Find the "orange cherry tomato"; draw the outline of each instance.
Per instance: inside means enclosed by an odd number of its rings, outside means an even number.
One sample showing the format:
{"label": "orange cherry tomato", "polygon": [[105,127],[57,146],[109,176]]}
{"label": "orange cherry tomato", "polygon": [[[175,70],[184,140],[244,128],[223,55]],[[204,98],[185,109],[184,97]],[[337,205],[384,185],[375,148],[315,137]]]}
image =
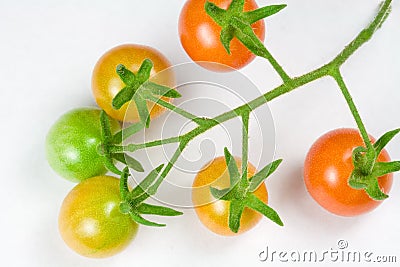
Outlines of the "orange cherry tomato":
{"label": "orange cherry tomato", "polygon": [[[207,69],[215,71],[231,71],[234,69],[239,69],[250,63],[256,57],[236,38],[232,39],[230,47],[231,52],[230,56],[224,48],[220,40],[221,27],[208,16],[204,7],[206,0],[188,0],[182,9],[179,20],[179,33],[182,46],[191,59]],[[265,25],[262,19],[251,25],[255,33],[262,42],[265,37]],[[244,11],[249,11],[257,9],[258,7],[254,0],[245,0]],[[231,0],[211,0],[211,2],[224,9],[229,7]],[[224,65],[210,64],[205,62],[213,62],[222,64]]]}
{"label": "orange cherry tomato", "polygon": [[120,200],[119,179],[109,176],[96,176],[83,181],[73,188],[63,201],[59,216],[59,230],[62,237],[66,244],[72,249],[83,256],[95,258],[100,258],[109,257],[118,253],[128,246],[137,233],[138,225],[131,219],[129,215],[122,214],[119,209]]}
{"label": "orange cherry tomato", "polygon": [[[251,229],[259,222],[262,217],[261,214],[248,208],[245,208],[241,218],[239,232],[236,234],[231,231],[228,222],[230,201],[216,200],[212,195],[209,188],[211,186],[219,189],[223,189],[230,186],[230,180],[226,164],[224,157],[218,157],[206,165],[207,166],[198,173],[194,180],[192,188],[192,200],[198,217],[202,224],[207,227],[211,231],[220,235],[229,236],[237,235],[245,232]],[[263,182],[255,192],[255,195],[266,204],[268,200],[268,195],[266,187]],[[248,166],[248,178],[256,173],[255,167],[249,163]],[[241,160],[236,158],[237,165],[241,168]]]}
{"label": "orange cherry tomato", "polygon": [[[158,51],[150,47],[134,44],[125,44],[113,48],[104,54],[97,62],[93,71],[92,78],[92,91],[98,105],[111,117],[120,121],[136,122],[140,120],[137,110],[135,105],[130,105],[131,101],[125,104],[118,110],[114,109],[112,105],[112,101],[115,96],[125,85],[116,72],[116,68],[119,64],[123,64],[129,70],[136,73],[145,59],[149,59],[153,62],[154,66],[151,72],[150,81],[173,88],[175,84],[175,79],[172,70],[167,70],[171,65],[169,61]],[[150,117],[154,118],[160,115],[165,109],[159,105],[148,102],[148,107],[150,111]],[[167,97],[162,99],[170,101]],[[154,75],[162,71],[162,74]]]}
{"label": "orange cherry tomato", "polygon": [[[354,168],[352,157],[352,153],[355,148],[359,146],[365,146],[358,130],[354,129],[337,129],[327,133],[322,136],[313,144],[308,153],[305,161],[304,170],[304,180],[308,191],[315,201],[325,209],[332,213],[343,216],[356,216],[371,211],[383,202],[371,199],[364,190],[360,190],[354,189],[348,185],[348,180]],[[389,193],[392,183],[393,174],[388,174],[377,179],[383,192]],[[390,157],[386,151],[383,149],[377,160],[383,162],[390,161]],[[370,137],[372,142],[376,141]]]}

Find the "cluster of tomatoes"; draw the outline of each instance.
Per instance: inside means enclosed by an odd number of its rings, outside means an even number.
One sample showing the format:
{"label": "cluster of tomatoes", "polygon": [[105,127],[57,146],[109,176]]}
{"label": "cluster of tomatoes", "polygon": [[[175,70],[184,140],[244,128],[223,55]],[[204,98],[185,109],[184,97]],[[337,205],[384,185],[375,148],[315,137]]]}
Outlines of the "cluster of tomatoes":
{"label": "cluster of tomatoes", "polygon": [[[138,72],[143,61],[148,58],[153,64],[151,76],[170,67],[169,61],[158,51],[150,47],[140,45],[128,44],[116,47],[105,53],[99,60],[93,70],[92,83],[92,91],[99,108],[79,108],[66,113],[51,127],[46,140],[47,157],[50,165],[60,176],[78,183],[65,198],[59,214],[59,229],[62,237],[68,246],[80,254],[89,257],[106,257],[116,254],[127,246],[136,235],[138,224],[127,214],[120,211],[121,196],[119,179],[108,175],[100,149],[102,144],[101,109],[105,111],[110,118],[110,132],[115,134],[122,130],[119,122],[136,122],[141,120],[137,110],[126,112],[130,102],[124,104],[119,110],[113,107],[113,99],[126,86],[116,72],[117,66],[121,64],[134,73]],[[352,154],[353,149],[363,145],[363,141],[358,131],[351,129],[339,129],[328,133],[317,140],[308,153],[304,168],[304,177],[307,188],[314,199],[324,208],[338,215],[349,216],[357,215],[371,210],[381,203],[370,198],[364,191],[351,188],[348,184],[347,180],[353,169]],[[179,30],[182,46],[191,58],[204,67],[214,71],[228,71],[227,67],[239,69],[249,63],[255,56],[242,43],[234,38],[230,45],[231,54],[227,54],[226,49],[220,42],[220,28],[204,11],[205,0],[188,0],[182,10],[179,22]],[[213,232],[223,235],[234,235],[228,226],[229,208],[229,201],[215,200],[209,189],[210,184],[220,187],[229,186],[229,177],[225,160],[221,157],[213,160],[194,179],[192,197],[197,214],[201,222]],[[249,230],[263,217],[253,210],[245,209],[241,218],[239,233]],[[174,77],[172,72],[153,82],[169,87],[174,87]],[[387,174],[379,179],[379,183],[384,192],[388,192],[392,182],[392,174]],[[254,193],[259,199],[266,203],[269,195],[263,182]],[[155,104],[147,103],[152,120],[166,110]],[[262,40],[265,32],[264,22],[260,20],[252,25],[257,36]],[[227,9],[231,0],[214,0],[213,2],[221,8]],[[256,3],[252,0],[247,0],[244,6],[245,11],[257,9]],[[383,150],[377,161],[390,161],[388,154]],[[248,164],[248,177],[256,173],[255,167]],[[223,65],[208,65],[207,62],[216,62]],[[241,160],[237,158],[237,164],[241,165]]]}

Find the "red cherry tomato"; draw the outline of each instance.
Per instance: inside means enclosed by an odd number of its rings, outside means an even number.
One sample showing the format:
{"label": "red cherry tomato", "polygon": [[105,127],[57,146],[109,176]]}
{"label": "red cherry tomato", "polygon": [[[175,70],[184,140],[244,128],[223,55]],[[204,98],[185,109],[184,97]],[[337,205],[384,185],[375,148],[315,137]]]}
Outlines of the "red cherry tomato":
{"label": "red cherry tomato", "polygon": [[[231,71],[234,69],[239,69],[245,66],[252,61],[255,57],[237,38],[233,39],[230,46],[231,54],[229,55],[224,48],[220,40],[221,27],[208,16],[204,7],[206,0],[188,0],[182,9],[179,20],[179,32],[181,43],[183,47],[192,60],[198,62],[201,66],[214,71]],[[265,26],[262,19],[252,24],[255,33],[262,42],[265,36]],[[249,11],[259,8],[254,0],[245,0],[244,11]],[[224,9],[229,7],[231,0],[212,0],[211,2]],[[210,64],[205,62],[213,62],[222,64],[224,65]]]}
{"label": "red cherry tomato", "polygon": [[[351,188],[348,184],[348,180],[354,168],[352,157],[352,152],[356,147],[365,145],[357,129],[337,129],[327,133],[322,136],[313,144],[308,153],[305,161],[304,170],[304,180],[308,191],[315,201],[325,209],[332,213],[343,216],[356,216],[371,211],[383,202],[371,199],[364,190],[359,190]],[[392,173],[379,178],[378,181],[383,192],[389,193],[392,183]],[[383,162],[390,161],[390,157],[386,151],[383,149],[377,160]],[[371,141],[376,141],[371,137]]]}

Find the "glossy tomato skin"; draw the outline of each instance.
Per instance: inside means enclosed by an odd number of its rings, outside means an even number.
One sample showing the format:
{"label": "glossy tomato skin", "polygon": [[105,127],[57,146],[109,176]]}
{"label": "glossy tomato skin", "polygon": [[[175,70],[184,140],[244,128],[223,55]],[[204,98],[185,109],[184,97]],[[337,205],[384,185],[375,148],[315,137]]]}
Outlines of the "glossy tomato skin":
{"label": "glossy tomato skin", "polygon": [[[242,68],[251,62],[256,57],[236,38],[233,39],[230,46],[231,54],[229,55],[224,48],[220,40],[221,27],[212,20],[205,11],[204,6],[207,0],[188,0],[185,4],[181,12],[179,20],[179,33],[182,46],[191,59],[207,69],[214,71],[219,71],[224,72]],[[261,41],[264,41],[265,35],[265,26],[263,20],[260,20],[251,25],[255,33]],[[249,11],[257,9],[258,7],[254,0],[245,0],[244,11]],[[231,0],[212,0],[211,2],[224,9],[229,7]],[[208,64],[205,62],[215,62],[224,65]]]}
{"label": "glossy tomato skin", "polygon": [[[51,167],[61,176],[71,181],[76,182],[98,175],[105,174],[107,170],[104,165],[102,157],[98,152],[98,147],[101,142],[100,110],[98,108],[86,107],[71,110],[60,117],[53,125],[50,129],[46,138],[46,149],[47,159]],[[111,118],[110,123],[112,132],[120,131],[120,124]]]}
{"label": "glossy tomato skin", "polygon": [[[173,88],[175,84],[174,74],[170,68],[171,64],[160,52],[150,47],[136,44],[125,44],[113,48],[105,53],[98,61],[95,66],[92,75],[92,91],[98,105],[111,117],[120,121],[135,122],[139,121],[138,113],[135,105],[128,105],[132,102],[125,103],[118,111],[112,107],[112,100],[118,92],[124,88],[125,86],[116,72],[116,67],[120,64],[122,64],[131,71],[136,73],[145,59],[149,59],[153,62],[154,66],[151,72],[150,80],[157,83]],[[165,109],[159,106],[148,103],[151,119],[159,116]],[[167,98],[162,99],[169,100]]]}
{"label": "glossy tomato skin", "polygon": [[101,258],[113,256],[121,251],[128,246],[135,236],[137,232],[138,226],[128,215],[122,214],[119,210],[120,198],[119,183],[119,179],[109,176],[96,176],[88,179],[80,183],[71,190],[64,200],[59,213],[59,230],[63,239],[68,246],[80,255],[93,258]]}
{"label": "glossy tomato skin", "polygon": [[[355,216],[369,212],[381,204],[382,201],[376,201],[372,199],[366,194],[364,190],[358,190],[351,188],[348,184],[348,180],[354,168],[352,157],[352,153],[355,148],[359,146],[364,146],[363,141],[357,129],[351,129],[345,128],[331,131],[320,137],[311,147],[307,155],[304,166],[304,180],[308,191],[315,201],[326,210],[337,215],[344,216]],[[389,192],[391,187],[393,178],[392,173],[379,178],[378,180],[380,187],[385,193]],[[379,156],[378,161],[385,162],[391,160],[388,154],[384,149]],[[375,141],[371,136],[371,141]]]}
{"label": "glossy tomato skin", "polygon": [[[234,233],[230,230],[228,222],[229,214],[229,206],[230,202],[221,200],[216,200],[211,194],[209,188],[211,186],[220,189],[227,188],[231,184],[224,157],[218,157],[206,165],[197,175],[194,180],[192,188],[192,199],[196,213],[201,223],[214,233],[225,236],[231,236],[243,233],[251,229],[259,222],[262,217],[262,215],[246,207],[242,216],[239,230],[237,234]],[[255,192],[255,195],[266,204],[268,200],[268,195],[266,187],[263,182]],[[248,177],[252,176],[256,171],[255,167],[249,163],[248,166]],[[235,159],[239,167],[241,166],[241,159]]]}

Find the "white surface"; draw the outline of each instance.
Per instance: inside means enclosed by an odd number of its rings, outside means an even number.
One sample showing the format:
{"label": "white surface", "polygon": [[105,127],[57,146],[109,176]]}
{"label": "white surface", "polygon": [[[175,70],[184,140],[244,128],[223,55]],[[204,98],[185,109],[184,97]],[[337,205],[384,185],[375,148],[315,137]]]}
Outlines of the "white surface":
{"label": "white surface", "polygon": [[[267,245],[273,250],[314,250],[320,253],[331,248],[337,249],[337,240],[348,240],[350,250],[372,251],[376,255],[396,255],[399,263],[400,231],[400,190],[397,173],[389,199],[372,213],[354,218],[337,217],[322,210],[307,194],[302,179],[302,163],[307,150],[315,139],[329,129],[355,125],[334,81],[326,79],[315,82],[276,100],[270,105],[276,125],[277,156],[286,160],[267,183],[270,194],[270,203],[280,214],[286,225],[283,229],[264,219],[253,231],[235,238],[219,237],[206,230],[198,221],[193,210],[187,209],[181,218],[163,219],[169,226],[163,229],[141,227],[135,241],[121,254],[105,260],[93,260],[80,257],[65,246],[58,233],[57,226],[58,209],[65,195],[74,185],[58,177],[45,162],[44,141],[48,128],[61,114],[74,107],[94,104],[90,88],[91,71],[99,56],[113,46],[124,43],[138,43],[152,46],[163,52],[174,65],[189,61],[179,42],[177,31],[177,19],[184,0],[150,1],[8,1],[0,0],[0,75],[1,79],[0,100],[0,113],[2,117],[1,160],[3,182],[0,188],[0,198],[2,206],[0,225],[2,266],[206,266],[263,266],[272,264],[259,262],[258,255]],[[371,20],[380,1],[350,1],[340,0],[330,1],[306,0],[263,1],[259,5],[285,2],[289,6],[279,14],[267,20],[267,45],[290,75],[300,75],[328,61]],[[395,0],[392,13],[381,30],[344,65],[343,70],[345,77],[370,133],[375,136],[400,126],[398,115],[400,111],[400,51],[400,2]],[[264,92],[279,84],[280,80],[266,61],[257,59],[242,71]],[[387,148],[393,159],[400,159],[400,139],[398,136]],[[290,262],[273,265],[290,266]],[[309,266],[298,262],[296,266]]]}

